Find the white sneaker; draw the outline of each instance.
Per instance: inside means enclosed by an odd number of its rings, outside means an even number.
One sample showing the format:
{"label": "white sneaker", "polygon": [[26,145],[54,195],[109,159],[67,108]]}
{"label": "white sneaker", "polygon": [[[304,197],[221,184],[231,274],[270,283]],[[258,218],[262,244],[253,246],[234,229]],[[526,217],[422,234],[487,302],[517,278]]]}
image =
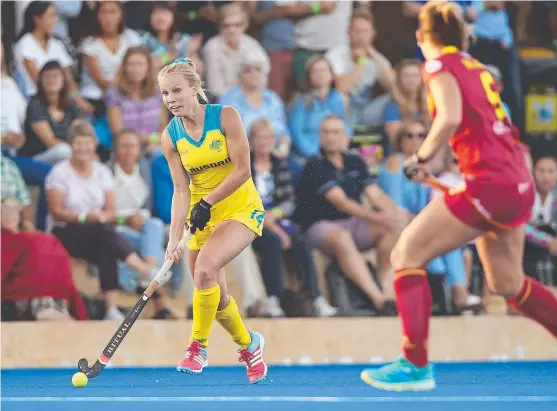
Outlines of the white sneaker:
{"label": "white sneaker", "polygon": [[337,315],[338,309],[332,306],[327,302],[323,296],[318,296],[313,302],[313,307],[315,311],[317,316],[322,317],[331,317]]}
{"label": "white sneaker", "polygon": [[471,294],[469,294],[466,299],[465,305],[468,307],[477,306],[482,304],[482,298],[478,296]]}
{"label": "white sneaker", "polygon": [[123,314],[115,307],[110,307],[107,311],[105,315],[104,320],[115,321],[123,321],[125,318],[124,314]]}
{"label": "white sneaker", "polygon": [[280,317],[284,317],[285,316],[285,312],[283,310],[281,306],[280,301],[277,296],[271,296],[268,298],[267,305],[267,311],[268,315],[274,318]]}

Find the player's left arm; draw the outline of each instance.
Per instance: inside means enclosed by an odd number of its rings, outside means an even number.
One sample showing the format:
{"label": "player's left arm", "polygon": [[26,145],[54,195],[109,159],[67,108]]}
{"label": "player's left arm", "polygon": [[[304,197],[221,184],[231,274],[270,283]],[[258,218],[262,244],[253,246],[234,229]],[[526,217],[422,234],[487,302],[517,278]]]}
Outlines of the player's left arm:
{"label": "player's left arm", "polygon": [[229,155],[234,168],[232,172],[227,176],[221,184],[204,198],[205,201],[213,206],[228,197],[234,192],[251,177],[250,152],[248,139],[239,113],[232,106],[223,106],[221,113],[221,125],[226,135],[226,139]]}
{"label": "player's left arm", "polygon": [[421,159],[430,160],[439,149],[445,146],[450,138],[456,131],[460,125],[462,120],[462,110],[463,108],[461,91],[456,80],[452,74],[448,72],[443,72],[438,74],[429,81],[430,91],[434,100],[436,111],[436,116],[432,123],[430,130],[425,140],[418,151],[417,156]]}

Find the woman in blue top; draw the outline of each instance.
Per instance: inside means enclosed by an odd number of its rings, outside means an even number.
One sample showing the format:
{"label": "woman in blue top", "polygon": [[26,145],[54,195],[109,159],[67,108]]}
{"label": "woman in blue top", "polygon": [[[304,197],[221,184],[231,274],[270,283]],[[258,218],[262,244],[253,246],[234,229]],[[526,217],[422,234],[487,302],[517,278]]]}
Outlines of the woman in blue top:
{"label": "woman in blue top", "polygon": [[392,100],[387,106],[383,114],[385,132],[391,145],[394,146],[399,131],[403,122],[417,119],[421,119],[425,120],[429,119],[427,107],[427,99],[425,86],[422,79],[421,72],[421,64],[418,60],[406,59],[400,62],[396,68],[396,81],[392,91]]}
{"label": "woman in blue top", "polygon": [[[292,136],[294,151],[302,157],[309,157],[319,154],[320,142],[319,132],[323,118],[333,114],[347,122],[347,113],[344,99],[341,93],[333,87],[333,73],[330,64],[324,57],[314,56],[308,60],[305,69],[304,92],[297,96],[289,110],[288,121]],[[348,135],[352,134],[347,130]]]}

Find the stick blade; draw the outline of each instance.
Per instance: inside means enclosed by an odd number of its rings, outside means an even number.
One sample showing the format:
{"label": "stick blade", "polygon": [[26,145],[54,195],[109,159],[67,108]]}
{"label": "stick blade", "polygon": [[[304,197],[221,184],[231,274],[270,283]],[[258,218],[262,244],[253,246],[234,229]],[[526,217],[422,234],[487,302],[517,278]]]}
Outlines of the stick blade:
{"label": "stick blade", "polygon": [[93,378],[99,375],[103,370],[105,366],[106,365],[102,364],[98,359],[93,366],[94,367],[90,367],[86,358],[83,358],[79,360],[78,365],[79,370],[83,373],[89,378]]}

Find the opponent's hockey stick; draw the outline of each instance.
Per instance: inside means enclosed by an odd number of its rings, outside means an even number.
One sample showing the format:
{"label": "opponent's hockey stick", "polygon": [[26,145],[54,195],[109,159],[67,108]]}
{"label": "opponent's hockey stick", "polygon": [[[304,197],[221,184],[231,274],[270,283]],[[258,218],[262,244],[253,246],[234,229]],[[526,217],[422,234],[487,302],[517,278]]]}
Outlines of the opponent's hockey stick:
{"label": "opponent's hockey stick", "polygon": [[[166,260],[143,294],[134,306],[129,312],[103,351],[99,356],[94,365],[90,368],[87,358],[82,358],[78,363],[78,369],[89,378],[93,378],[97,376],[102,372],[133,325],[139,316],[156,289],[158,288],[160,284],[168,281],[162,281],[167,274],[173,263],[169,260]],[[178,247],[185,248],[187,242],[192,234],[189,228],[186,228],[184,235],[178,244]]]}

